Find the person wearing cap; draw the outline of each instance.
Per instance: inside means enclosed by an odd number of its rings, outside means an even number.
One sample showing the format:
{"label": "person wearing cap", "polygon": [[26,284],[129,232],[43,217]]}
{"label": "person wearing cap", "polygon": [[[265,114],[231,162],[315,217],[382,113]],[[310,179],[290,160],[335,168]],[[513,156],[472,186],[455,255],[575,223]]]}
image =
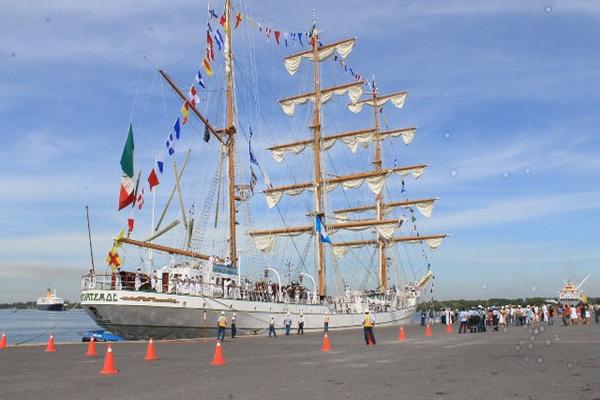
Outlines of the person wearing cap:
{"label": "person wearing cap", "polygon": [[302,334],[303,336],[304,330],[304,318],[302,313],[301,313],[298,319],[298,326],[297,335]]}
{"label": "person wearing cap", "polygon": [[272,314],[270,317],[269,328],[269,332],[268,336],[271,337],[272,334],[274,338],[275,336],[276,338],[275,324],[274,317]]}
{"label": "person wearing cap", "polygon": [[292,322],[290,315],[290,312],[287,312],[286,316],[284,318],[283,323],[285,327],[285,335],[289,337],[290,333]]}
{"label": "person wearing cap", "polygon": [[226,327],[227,325],[227,320],[225,316],[225,312],[223,311],[222,310],[221,315],[218,319],[218,329],[217,340],[222,341],[224,340]]}
{"label": "person wearing cap", "polygon": [[374,321],[370,314],[368,310],[366,312],[365,310],[365,315],[362,322],[364,334],[366,345],[370,345],[370,341],[374,346],[376,343],[375,338],[373,333]]}
{"label": "person wearing cap", "polygon": [[236,324],[237,318],[237,314],[235,313],[233,313],[231,320],[231,337],[234,338],[235,338],[237,331]]}

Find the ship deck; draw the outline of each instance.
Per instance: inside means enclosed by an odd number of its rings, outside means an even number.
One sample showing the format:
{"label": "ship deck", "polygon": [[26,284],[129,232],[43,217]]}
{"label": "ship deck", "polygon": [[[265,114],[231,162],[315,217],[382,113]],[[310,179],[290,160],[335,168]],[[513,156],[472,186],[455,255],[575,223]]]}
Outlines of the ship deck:
{"label": "ship deck", "polygon": [[506,332],[492,332],[477,334],[446,334],[441,326],[434,326],[433,337],[425,338],[421,326],[406,327],[407,341],[397,342],[398,327],[375,327],[377,346],[365,346],[361,330],[354,329],[332,332],[330,336],[333,352],[321,353],[321,333],[271,339],[264,336],[227,339],[222,346],[227,365],[219,367],[210,366],[215,344],[213,339],[157,342],[156,349],[159,360],[151,363],[143,361],[146,342],[113,343],[115,362],[119,375],[103,376],[98,373],[102,366],[106,344],[97,344],[99,357],[85,358],[86,344],[58,344],[56,353],[45,353],[40,346],[10,347],[0,353],[0,382],[3,399],[75,398],[82,399],[242,399],[307,398],[330,399],[398,398],[415,399],[562,399],[566,398],[595,399],[600,391],[597,372],[600,367],[600,326],[596,325],[566,327],[555,325],[537,333],[521,327],[512,327]]}

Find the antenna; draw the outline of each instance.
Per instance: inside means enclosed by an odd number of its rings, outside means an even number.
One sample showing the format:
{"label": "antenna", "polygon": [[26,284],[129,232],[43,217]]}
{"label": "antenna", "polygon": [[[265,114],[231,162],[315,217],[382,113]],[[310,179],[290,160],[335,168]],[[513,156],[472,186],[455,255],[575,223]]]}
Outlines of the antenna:
{"label": "antenna", "polygon": [[579,284],[576,288],[577,289],[579,289],[586,281],[590,276],[591,275],[587,275]]}

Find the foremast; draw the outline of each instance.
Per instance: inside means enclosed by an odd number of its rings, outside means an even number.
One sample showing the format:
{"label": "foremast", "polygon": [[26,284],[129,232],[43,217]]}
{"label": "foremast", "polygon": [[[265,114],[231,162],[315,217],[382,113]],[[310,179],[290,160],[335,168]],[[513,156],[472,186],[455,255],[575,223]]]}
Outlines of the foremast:
{"label": "foremast", "polygon": [[[314,92],[315,94],[313,126],[314,170],[315,218],[323,218],[322,201],[322,184],[321,161],[320,157],[321,149],[321,123],[320,119],[321,99],[321,85],[319,76],[318,37],[318,31],[316,25],[316,19],[313,18],[313,24],[311,40],[313,56],[314,73],[313,77],[314,81]],[[316,265],[318,280],[319,297],[326,297],[325,253],[324,252],[324,245],[320,234],[315,235],[316,255]]]}
{"label": "foremast", "polygon": [[[208,132],[220,142],[221,146],[225,147],[228,167],[228,208],[229,258],[232,264],[238,268],[237,261],[237,213],[236,202],[238,198],[235,191],[235,136],[236,132],[235,119],[234,96],[233,58],[232,42],[231,15],[232,8],[230,0],[225,0],[225,46],[224,50],[225,60],[226,100],[226,127],[222,129],[216,129],[186,96],[165,71],[159,68],[158,72],[198,119],[206,128]],[[210,256],[202,253],[154,244],[150,241],[166,231],[166,229],[153,235],[151,239],[140,241],[127,238],[116,238],[116,241],[143,248],[147,248],[178,255],[205,260],[210,260]],[[217,257],[217,260],[222,262],[226,260]],[[153,229],[158,230],[158,226]]]}
{"label": "foremast", "polygon": [[228,173],[229,233],[229,256],[234,266],[237,265],[237,234],[235,180],[235,135],[236,131],[234,117],[234,103],[233,70],[232,31],[230,23],[231,19],[231,0],[226,0],[225,5],[225,13],[226,17],[225,26],[226,39],[225,48],[225,70],[227,90],[226,106],[227,110],[226,132],[228,135],[227,147],[228,167]]}

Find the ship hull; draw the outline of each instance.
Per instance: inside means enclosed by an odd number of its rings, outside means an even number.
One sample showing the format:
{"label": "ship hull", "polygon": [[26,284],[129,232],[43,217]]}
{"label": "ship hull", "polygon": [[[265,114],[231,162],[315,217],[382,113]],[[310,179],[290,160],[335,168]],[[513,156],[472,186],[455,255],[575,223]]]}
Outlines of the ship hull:
{"label": "ship hull", "polygon": [[42,311],[63,311],[64,306],[65,305],[60,303],[56,303],[54,304],[37,304],[36,306],[37,310]]}
{"label": "ship hull", "polygon": [[[102,327],[129,340],[147,339],[151,337],[158,339],[197,338],[214,335],[219,317],[223,311],[229,322],[234,311],[237,315],[236,328],[240,334],[260,334],[268,329],[270,317],[274,317],[277,330],[283,330],[283,318],[289,311],[292,321],[292,329],[297,329],[299,314],[303,314],[305,331],[323,330],[324,315],[330,314],[329,330],[360,327],[364,313],[331,313],[328,306],[323,305],[265,302],[218,298],[124,291],[104,290],[86,290],[81,294],[81,305],[91,318]],[[376,313],[375,318],[378,325],[398,324],[409,320],[415,311],[415,305],[411,304],[403,308],[391,311]]]}

